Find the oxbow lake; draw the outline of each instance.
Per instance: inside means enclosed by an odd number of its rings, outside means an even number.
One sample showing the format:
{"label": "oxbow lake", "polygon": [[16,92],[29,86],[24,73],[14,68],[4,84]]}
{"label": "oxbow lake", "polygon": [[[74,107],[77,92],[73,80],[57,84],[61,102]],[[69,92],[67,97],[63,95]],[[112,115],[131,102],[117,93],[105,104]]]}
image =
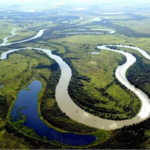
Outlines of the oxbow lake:
{"label": "oxbow lake", "polygon": [[11,116],[11,120],[14,122],[19,120],[23,117],[20,116],[20,114],[26,116],[27,119],[25,123],[22,124],[32,129],[34,129],[37,135],[41,136],[39,137],[44,137],[44,136],[49,140],[55,140],[60,142],[61,143],[71,145],[69,146],[87,145],[91,143],[96,140],[96,137],[95,137],[91,135],[82,135],[70,133],[64,133],[57,131],[54,129],[49,127],[39,118],[38,109],[38,102],[37,104],[38,99],[38,95],[42,87],[42,83],[40,81],[36,80],[34,80],[28,87],[20,91],[17,96],[19,96],[18,97],[12,109]]}

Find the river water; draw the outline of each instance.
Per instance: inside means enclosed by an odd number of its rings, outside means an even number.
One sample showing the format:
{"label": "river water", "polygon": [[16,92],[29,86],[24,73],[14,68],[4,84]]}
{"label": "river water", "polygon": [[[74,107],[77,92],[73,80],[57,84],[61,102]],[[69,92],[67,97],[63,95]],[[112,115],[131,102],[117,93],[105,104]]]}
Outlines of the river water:
{"label": "river water", "polygon": [[[45,52],[49,57],[53,59],[59,64],[61,71],[61,76],[58,84],[56,88],[56,92],[55,94],[56,100],[60,109],[68,116],[72,119],[80,123],[93,127],[101,129],[110,130],[117,129],[127,125],[130,125],[138,123],[150,117],[150,101],[147,95],[139,89],[135,88],[134,85],[130,84],[126,77],[126,70],[136,62],[136,58],[131,54],[126,52],[110,49],[106,47],[108,45],[104,45],[102,46],[98,46],[97,48],[105,50],[107,50],[115,52],[120,53],[126,57],[127,61],[122,65],[117,68],[115,74],[116,78],[124,85],[133,92],[139,97],[142,103],[142,107],[138,115],[133,118],[128,120],[118,121],[108,120],[101,118],[95,116],[83,110],[73,102],[71,98],[68,93],[68,86],[71,79],[72,74],[71,69],[66,62],[63,61],[62,58],[56,55],[52,54],[50,50],[43,49],[37,48],[33,48],[32,49],[37,50],[39,50]],[[144,56],[148,59],[150,56],[143,50],[136,47],[130,46],[125,46],[126,48],[130,48],[138,51]],[[1,59],[6,59],[8,54],[23,49],[16,49],[14,50],[9,50],[6,52],[2,53],[0,60]],[[30,49],[32,48],[24,48],[25,49]]]}
{"label": "river water", "polygon": [[[1,46],[5,46],[14,44],[26,42],[37,38],[42,36],[45,30],[46,30],[48,29],[44,29],[40,30],[34,37],[28,39],[15,42],[11,43],[6,43],[8,42],[8,38],[15,36],[16,34],[13,34],[14,32],[14,31],[10,32],[14,35],[11,35],[13,36],[7,37],[5,38],[3,43],[1,44],[0,45]],[[16,29],[15,28],[15,30],[16,30]]]}
{"label": "river water", "polygon": [[3,43],[1,44],[0,45],[1,46],[5,46],[8,41],[8,39],[13,37],[17,35],[15,32],[17,29],[14,29],[11,33],[12,35],[7,37],[3,39]]}
{"label": "river water", "polygon": [[100,53],[98,52],[91,52],[91,54],[96,55],[100,55]]}
{"label": "river water", "polygon": [[57,103],[59,107],[62,111],[63,112],[72,119],[80,123],[93,127],[101,129],[110,130],[120,128],[126,125],[130,125],[141,122],[142,121],[146,119],[150,116],[150,106],[149,99],[146,94],[141,91],[142,90],[137,89],[132,85],[130,84],[126,78],[126,72],[128,68],[136,62],[136,58],[131,54],[126,52],[116,50],[112,50],[108,48],[105,46],[98,46],[98,48],[107,50],[123,54],[127,59],[126,63],[118,67],[115,74],[118,80],[129,89],[135,93],[140,99],[142,102],[142,107],[138,115],[133,118],[129,120],[117,121],[109,120],[97,117],[83,110],[73,102],[71,98],[68,93],[68,89],[69,83],[71,79],[72,74],[71,69],[66,62],[63,61],[62,58],[56,55],[52,54],[50,50],[30,47],[26,48],[11,50],[8,51],[3,53],[2,54],[0,59],[6,59],[8,54],[9,54],[15,51],[26,49],[31,49],[43,51],[45,53],[51,58],[55,60],[59,65],[61,70],[61,76],[57,85],[55,95]]}

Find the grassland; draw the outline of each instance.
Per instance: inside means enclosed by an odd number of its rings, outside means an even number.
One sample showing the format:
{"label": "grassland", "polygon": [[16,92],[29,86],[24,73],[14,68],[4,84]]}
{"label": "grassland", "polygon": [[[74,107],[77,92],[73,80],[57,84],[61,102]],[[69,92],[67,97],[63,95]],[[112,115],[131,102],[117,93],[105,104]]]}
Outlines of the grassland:
{"label": "grassland", "polygon": [[1,29],[0,34],[0,39],[2,40],[6,37],[10,36],[10,32],[15,28],[16,28],[15,24],[14,23],[10,23],[4,20],[0,20],[1,27],[0,28]]}
{"label": "grassland", "polygon": [[[67,46],[70,52],[63,55],[64,59],[71,59],[72,64],[80,75],[85,76],[91,80],[89,81],[83,80],[78,77],[73,76],[70,88],[70,94],[74,101],[81,107],[87,111],[96,115],[109,119],[121,119],[132,118],[139,110],[140,101],[135,95],[124,88],[120,87],[117,83],[114,76],[114,72],[118,65],[118,63],[123,63],[124,60],[122,55],[119,55],[115,53],[111,53],[108,51],[100,51],[100,55],[91,55],[91,51],[99,51],[95,49],[98,44],[105,44],[108,40],[110,44],[114,39],[119,40],[126,41],[122,38],[121,40],[119,37],[110,35],[96,36],[83,36],[79,35],[77,36],[73,36],[60,39],[52,41],[60,43],[63,45]],[[76,77],[81,82],[79,83],[85,85],[83,87],[79,86],[79,84],[75,79]],[[80,92],[82,87],[85,92],[87,94]],[[134,108],[129,111],[128,108]],[[90,102],[92,96],[93,101]],[[88,105],[90,105],[90,110],[88,106]],[[107,37],[107,41],[105,40]],[[75,94],[72,93],[79,93]],[[80,93],[81,95],[82,94],[82,99]]]}
{"label": "grassland", "polygon": [[[47,86],[49,77],[51,74],[51,60],[45,56],[41,56],[43,55],[43,53],[30,50],[25,50],[17,52],[14,54],[10,55],[8,59],[0,62],[3,72],[1,72],[1,78],[0,82],[5,86],[1,89],[0,94],[2,96],[6,96],[7,100],[6,104],[10,107],[9,112],[7,120],[8,119],[9,119],[11,111],[11,107],[12,108],[16,98],[17,98],[17,94],[20,90],[21,89],[26,87],[30,82],[33,78],[37,78],[43,83],[43,87],[42,90],[39,95],[39,114],[40,112],[40,105],[43,99],[43,94],[46,95],[45,90]],[[54,113],[53,118],[53,120],[49,120],[49,124],[41,114],[41,119],[51,127],[59,131],[64,132],[70,131],[74,132],[83,133],[87,133],[97,131],[97,129],[94,129],[78,123],[72,120],[63,114],[58,107],[55,99],[53,98],[49,98],[49,94],[48,93],[48,97],[44,97],[47,107],[44,111],[48,110],[50,113],[47,114],[51,116],[52,113]],[[24,120],[20,120],[19,122],[15,123],[11,123],[15,128],[20,130],[22,132],[20,133],[25,133],[25,135],[33,136],[39,139],[39,138],[34,132],[34,131],[24,127],[19,124],[22,122],[24,122]],[[108,137],[107,132],[103,131],[103,134],[99,135],[99,137],[102,137],[96,142],[100,142],[104,140]],[[2,118],[1,125],[1,127],[3,127],[7,121],[6,118]],[[5,112],[8,112],[8,111],[5,106]],[[11,147],[11,142],[10,145],[6,145],[7,147]],[[2,145],[6,142],[3,140]],[[54,122],[59,123],[57,124],[53,124]],[[53,93],[55,89],[53,86]],[[21,144],[17,146],[20,148]],[[94,132],[98,134],[100,131],[97,132]],[[58,78],[60,74],[60,72],[59,71]],[[57,80],[53,79],[51,80],[55,81]],[[64,126],[60,126],[64,124],[66,125]],[[14,70],[17,69],[19,70]]]}
{"label": "grassland", "polygon": [[0,132],[0,148],[3,149],[9,149],[7,148],[12,149],[29,149],[29,147],[27,143],[28,142],[25,142],[23,138],[21,139],[16,137],[12,134],[8,133],[5,129],[1,131]]}
{"label": "grassland", "polygon": [[[55,37],[55,34],[51,33],[44,35],[44,37],[35,41],[22,44],[20,45],[25,47],[30,46],[51,49],[55,53],[63,58],[70,66],[73,70],[73,76],[70,85],[70,89],[69,89],[71,97],[75,94],[77,96],[72,98],[78,105],[84,98],[84,104],[80,105],[83,109],[103,118],[120,120],[124,119],[131,118],[137,114],[139,110],[138,105],[140,105],[139,99],[132,93],[118,83],[114,76],[114,72],[118,65],[124,62],[125,58],[121,55],[107,51],[95,49],[98,44],[116,44],[133,45],[141,48],[150,53],[150,42],[149,38],[137,37],[129,37],[117,32],[115,35],[75,35],[64,37]],[[39,79],[42,83],[43,87],[39,94],[38,109],[40,117],[50,127],[62,132],[73,132],[83,134],[83,133],[95,135],[99,139],[86,148],[122,148],[121,146],[126,147],[122,143],[126,141],[126,144],[130,143],[130,147],[135,144],[130,141],[139,142],[138,146],[142,146],[140,144],[145,142],[146,148],[149,148],[149,122],[139,125],[135,125],[135,129],[129,127],[126,129],[108,132],[106,131],[94,129],[78,123],[72,120],[62,113],[58,106],[54,96],[55,88],[59,78],[60,73],[58,67],[56,71],[52,71],[51,66],[55,64],[55,63],[41,53],[30,50],[25,51],[21,51],[9,56],[9,59],[0,61],[0,84],[5,85],[0,91],[0,96],[6,100],[2,106],[7,106],[5,110],[0,109],[0,148],[4,149],[5,148],[39,148],[37,143],[40,142],[36,141],[34,146],[31,144],[34,140],[30,137],[27,141],[23,140],[28,136],[18,139],[23,135],[17,132],[13,136],[14,130],[8,130],[6,116],[9,108],[9,116],[14,102],[17,97],[17,93],[28,85],[33,78]],[[46,21],[37,20],[37,17],[24,20],[19,16],[18,22],[13,22],[17,20],[1,20],[1,32],[0,39],[2,40],[4,37],[9,36],[11,31],[16,27],[19,35],[9,40],[10,42],[19,40],[33,36],[39,29],[47,27],[53,27],[59,22],[53,23],[46,20],[48,16],[44,16]],[[143,33],[147,33],[149,20],[131,21],[131,17],[125,16],[120,17],[113,16],[111,19],[114,24],[122,26],[124,25],[136,31]],[[117,30],[110,26],[109,28],[103,24],[91,23],[80,28],[105,28]],[[132,50],[120,48],[123,50],[132,52],[141,58],[145,66],[149,67],[149,62],[141,57],[139,53]],[[150,82],[146,82],[141,88],[149,93]],[[30,129],[22,128],[23,133],[29,134],[36,137]],[[94,18],[98,16],[90,17],[87,14],[84,20],[79,22],[82,23]],[[134,68],[139,69],[137,65],[132,67],[129,73],[133,72],[132,76],[135,76]],[[100,52],[100,55],[90,55],[93,51]],[[47,148],[45,142],[40,148]],[[148,73],[141,74],[141,77],[146,74],[148,78]],[[53,84],[53,86],[48,89],[48,85]],[[126,23],[122,19],[129,19]],[[56,143],[53,145],[58,145],[61,143]],[[1,49],[0,53],[5,50]],[[60,21],[64,21],[61,17]],[[32,139],[29,145],[30,138]],[[87,100],[93,100],[90,102]],[[120,140],[121,144],[118,141]]]}
{"label": "grassland", "polygon": [[29,20],[25,20],[27,21],[20,23],[22,22],[16,24],[16,21],[15,21],[11,19],[8,19],[4,20],[0,20],[1,27],[0,28],[1,31],[0,32],[1,33],[0,36],[0,42],[2,42],[2,40],[6,37],[10,36],[11,35],[11,31],[15,28],[18,30],[14,32],[19,35],[15,36],[14,37],[9,39],[9,42],[12,42],[21,40],[26,39],[32,37],[36,34],[38,30],[49,27],[51,27],[55,26],[53,22],[47,21],[40,22],[35,20],[33,21]]}
{"label": "grassland", "polygon": [[50,65],[50,63],[49,59],[45,60],[42,58],[37,58],[41,56],[36,56],[34,51],[29,50],[25,50],[27,55],[31,54],[31,56],[26,56],[21,55],[21,52],[17,54],[10,55],[8,60],[0,61],[1,70],[3,70],[0,75],[1,76],[0,81],[4,86],[0,91],[0,95],[3,96],[7,97],[7,102],[9,106],[11,105],[12,101],[16,99],[17,93],[29,83],[33,78],[34,77],[38,77],[40,73],[40,72],[45,73],[45,75],[49,76],[50,72],[48,72],[48,69],[41,69],[43,70],[37,69],[37,71],[36,72],[36,66],[40,63],[39,60],[41,60],[41,63],[47,63],[47,65]]}
{"label": "grassland", "polygon": [[[49,59],[45,59],[42,57],[38,55],[33,51],[29,50],[26,50],[25,53],[26,54],[31,56],[25,56],[21,54],[22,52],[15,54],[9,56],[9,59],[2,61],[0,61],[1,70],[4,70],[1,72],[1,76],[0,81],[5,86],[1,89],[0,93],[1,97],[2,95],[6,97],[7,97],[6,102],[5,102],[8,107],[5,107],[5,112],[8,112],[8,109],[14,101],[17,97],[17,93],[21,90],[19,89],[25,88],[28,83],[35,77],[37,78],[41,72],[48,76],[50,75],[50,73],[48,69],[43,69],[41,70],[36,68],[40,62],[45,64],[50,65],[50,61]],[[4,135],[3,133],[1,144],[1,148],[29,148],[27,142],[24,142],[24,140],[22,138],[20,139],[11,134],[7,131],[3,130]],[[4,119],[3,117],[0,125],[4,127],[7,122],[6,115]],[[0,113],[0,119],[2,116],[1,115]]]}
{"label": "grassland", "polygon": [[[148,17],[147,19],[142,19],[136,20],[132,19],[124,20],[124,19],[121,15],[120,18],[122,20],[118,21],[114,21],[116,20],[114,18],[110,18],[113,20],[113,23],[118,25],[125,26],[131,28],[131,29],[136,31],[140,33],[150,33],[149,31],[150,31],[149,25],[150,21],[149,17],[147,14],[147,16],[144,14],[145,17]],[[118,17],[117,19],[119,19]]]}

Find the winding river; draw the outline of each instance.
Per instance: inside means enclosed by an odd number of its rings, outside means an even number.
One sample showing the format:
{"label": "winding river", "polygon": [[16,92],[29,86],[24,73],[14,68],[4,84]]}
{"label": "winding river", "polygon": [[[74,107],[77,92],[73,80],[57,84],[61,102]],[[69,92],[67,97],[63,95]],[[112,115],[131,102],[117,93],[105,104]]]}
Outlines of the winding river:
{"label": "winding river", "polygon": [[[59,65],[61,70],[61,76],[57,85],[55,94],[56,100],[60,109],[65,113],[72,119],[80,123],[82,123],[89,126],[101,129],[110,130],[117,129],[127,125],[130,125],[138,123],[150,117],[150,101],[147,95],[139,89],[135,88],[135,86],[129,83],[129,82],[126,77],[126,70],[136,62],[136,58],[131,54],[120,50],[115,50],[108,48],[107,49],[107,45],[102,45],[104,46],[98,46],[97,48],[110,51],[119,53],[125,56],[127,60],[125,63],[117,68],[115,74],[116,78],[125,86],[139,97],[142,102],[142,107],[139,113],[133,118],[128,120],[118,121],[108,120],[101,118],[95,116],[83,110],[78,106],[75,104],[71,98],[68,93],[68,86],[71,79],[72,74],[71,69],[66,62],[63,61],[62,58],[56,55],[52,54],[50,50],[46,49],[28,47],[26,48],[15,49],[9,50],[1,54],[1,60],[6,59],[8,54],[12,53],[16,51],[27,49],[39,50],[44,52],[45,53],[51,58],[55,60]],[[116,46],[124,47],[139,51],[144,57],[150,60],[150,56],[143,50],[139,48],[131,46],[119,45]],[[34,38],[29,39],[24,41],[26,41],[28,41]],[[42,34],[45,29],[41,31]],[[25,42],[21,41],[17,43]],[[14,43],[9,43],[12,44]]]}
{"label": "winding river", "polygon": [[5,46],[8,41],[8,39],[13,37],[17,35],[19,35],[14,32],[18,29],[14,29],[11,33],[12,35],[7,37],[3,39],[3,43],[1,44],[0,45],[1,46]]}
{"label": "winding river", "polygon": [[[15,42],[11,43],[6,43],[8,42],[8,38],[15,36],[17,34],[14,34],[14,30],[11,32],[13,35],[5,38],[3,43],[1,44],[0,45],[1,46],[6,46],[10,45],[15,44],[26,42],[37,38],[42,36],[45,30],[49,30],[47,29],[41,29],[43,30],[39,30],[39,32],[33,37],[28,39]],[[15,30],[16,30],[16,29],[15,28]]]}

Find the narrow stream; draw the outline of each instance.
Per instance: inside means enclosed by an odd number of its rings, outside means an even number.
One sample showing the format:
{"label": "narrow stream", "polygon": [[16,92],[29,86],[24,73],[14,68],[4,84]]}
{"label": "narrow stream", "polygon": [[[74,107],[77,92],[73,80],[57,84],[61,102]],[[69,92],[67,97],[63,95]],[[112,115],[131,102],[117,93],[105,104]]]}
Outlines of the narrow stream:
{"label": "narrow stream", "polygon": [[11,33],[12,35],[7,37],[3,39],[3,43],[1,44],[0,45],[1,46],[5,46],[9,39],[10,38],[15,37],[13,36],[19,35],[14,32],[18,29],[14,29]]}

